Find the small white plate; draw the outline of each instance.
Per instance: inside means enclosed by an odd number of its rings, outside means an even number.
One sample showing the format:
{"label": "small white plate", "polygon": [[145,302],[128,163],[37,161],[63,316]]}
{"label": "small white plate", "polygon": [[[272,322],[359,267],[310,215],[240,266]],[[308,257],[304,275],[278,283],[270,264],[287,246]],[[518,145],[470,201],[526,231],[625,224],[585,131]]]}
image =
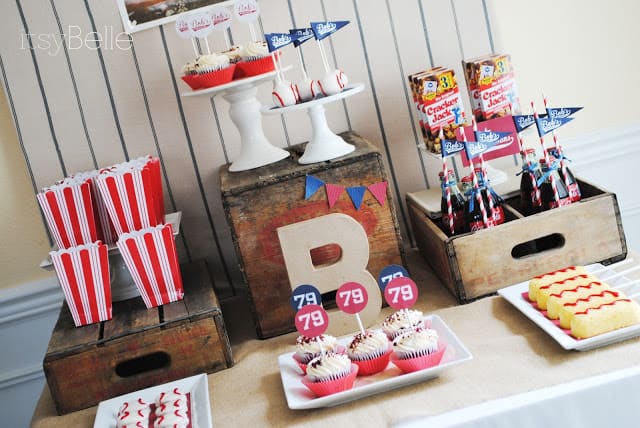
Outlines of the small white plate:
{"label": "small white plate", "polygon": [[148,402],[152,402],[164,391],[170,390],[177,387],[182,391],[186,393],[190,393],[191,404],[192,428],[212,428],[212,421],[208,389],[207,374],[201,374],[164,384],[144,389],[103,401],[99,404],[94,424],[94,428],[115,428],[117,419],[117,414],[119,409],[125,401],[134,399],[141,398]]}
{"label": "small white plate", "polygon": [[[370,376],[357,377],[352,389],[323,397],[317,397],[301,383],[303,375],[293,358],[293,352],[280,355],[278,359],[283,386],[289,409],[306,409],[326,407],[330,407],[404,386],[413,384],[437,377],[441,372],[457,364],[472,359],[472,355],[463,344],[438,315],[432,315],[424,318],[430,327],[438,332],[439,336],[447,342],[447,348],[439,365],[434,367],[411,373],[404,374],[390,362],[383,372]],[[337,341],[341,344],[347,345],[352,336],[344,336]]]}
{"label": "small white plate", "polygon": [[[529,280],[498,290],[497,293],[512,304],[554,339],[566,350],[586,351],[638,336],[640,336],[640,324],[613,331],[585,339],[576,339],[568,334],[531,305],[529,301],[521,295],[528,290]],[[607,277],[611,277],[616,272],[610,267],[605,267],[599,263],[586,266],[588,272],[598,271],[597,276],[614,288],[630,282],[627,278],[619,276],[607,282]],[[632,295],[640,292],[640,283],[621,289],[627,295]],[[633,300],[639,301],[639,296]]]}

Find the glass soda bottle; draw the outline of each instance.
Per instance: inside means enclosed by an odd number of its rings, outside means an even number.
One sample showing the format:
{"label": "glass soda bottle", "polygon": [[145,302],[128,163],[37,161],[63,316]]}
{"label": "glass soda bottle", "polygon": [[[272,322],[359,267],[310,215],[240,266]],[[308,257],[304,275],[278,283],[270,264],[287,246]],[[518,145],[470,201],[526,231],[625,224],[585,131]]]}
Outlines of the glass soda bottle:
{"label": "glass soda bottle", "polygon": [[[543,181],[540,186],[540,192],[543,210],[547,210],[571,204],[571,200],[565,184],[556,168],[552,168],[546,163],[545,159],[540,159],[540,163],[542,175],[546,178]],[[555,200],[552,184],[552,178],[553,176],[559,197],[559,201]]]}
{"label": "glass soda bottle", "polygon": [[447,197],[446,194],[447,188],[449,189],[452,208],[453,225],[454,227],[453,235],[460,234],[465,232],[465,221],[464,212],[465,200],[458,187],[454,172],[449,170],[446,179],[442,171],[439,173],[442,191],[441,205],[442,221],[443,229],[447,235],[451,236],[451,230],[449,220]]}
{"label": "glass soda bottle", "polygon": [[[462,182],[462,186],[463,192],[466,197],[465,207],[464,208],[466,228],[467,231],[474,232],[485,228],[481,209],[473,189],[473,179],[471,175],[463,177]],[[490,228],[493,224],[492,217],[488,216],[488,225]],[[485,201],[485,208],[488,212],[488,206]]]}
{"label": "glass soda bottle", "polygon": [[540,192],[537,188],[537,182],[541,175],[540,167],[536,160],[536,156],[535,149],[529,148],[521,152],[522,160],[522,172],[520,186],[520,196],[522,213],[526,216],[542,211],[542,204],[540,196]]}
{"label": "glass soda bottle", "polygon": [[[568,183],[568,192],[572,203],[581,200],[581,193],[577,182],[572,172],[566,164],[565,162],[564,170],[560,167],[558,171],[561,178],[565,184],[565,187]],[[563,157],[562,153],[555,148],[548,149],[548,153],[555,158]],[[566,171],[567,175],[567,180],[565,181],[564,171]]]}
{"label": "glass soda bottle", "polygon": [[[485,207],[486,208],[490,218],[490,227],[504,223],[505,219],[504,210],[502,206],[502,199],[498,197],[496,193],[491,186],[489,182],[484,180],[484,175],[481,168],[476,167],[474,170],[480,187],[483,200]],[[489,202],[489,198],[491,198],[491,205]],[[490,209],[492,206],[492,212]]]}

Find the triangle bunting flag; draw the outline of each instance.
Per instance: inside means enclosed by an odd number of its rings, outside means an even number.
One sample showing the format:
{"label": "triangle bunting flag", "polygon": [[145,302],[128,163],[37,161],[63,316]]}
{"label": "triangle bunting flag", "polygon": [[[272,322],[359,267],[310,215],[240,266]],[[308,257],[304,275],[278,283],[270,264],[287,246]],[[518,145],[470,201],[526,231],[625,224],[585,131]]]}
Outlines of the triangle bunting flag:
{"label": "triangle bunting flag", "polygon": [[346,189],[353,203],[356,210],[359,210],[363,199],[366,188],[365,186],[356,186],[354,187],[349,187]]}
{"label": "triangle bunting flag", "polygon": [[319,188],[324,185],[323,181],[313,176],[308,175],[306,176],[305,189],[305,200],[309,199],[318,189]]}

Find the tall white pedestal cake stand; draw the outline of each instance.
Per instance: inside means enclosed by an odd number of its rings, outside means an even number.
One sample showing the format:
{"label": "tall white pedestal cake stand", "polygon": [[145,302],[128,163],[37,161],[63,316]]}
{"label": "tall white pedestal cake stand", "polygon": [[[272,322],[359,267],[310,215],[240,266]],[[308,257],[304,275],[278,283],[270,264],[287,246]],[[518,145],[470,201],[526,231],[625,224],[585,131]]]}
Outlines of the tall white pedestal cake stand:
{"label": "tall white pedestal cake stand", "polygon": [[276,75],[276,71],[233,81],[228,83],[210,88],[180,93],[184,97],[204,96],[213,97],[221,93],[230,104],[229,114],[231,119],[236,126],[240,134],[241,147],[238,157],[233,160],[228,170],[234,172],[252,169],[276,162],[289,156],[289,152],[272,145],[265,136],[262,127],[261,104],[256,97],[258,84],[272,80]]}
{"label": "tall white pedestal cake stand", "polygon": [[266,107],[262,109],[263,114],[285,114],[289,112],[301,110],[307,110],[311,120],[312,130],[312,135],[305,149],[304,153],[299,160],[299,164],[308,164],[330,160],[350,153],[355,150],[354,146],[345,142],[342,138],[332,132],[327,123],[325,112],[324,104],[336,101],[356,94],[364,90],[364,83],[357,83],[348,86],[337,94],[315,99],[310,101],[286,107]]}

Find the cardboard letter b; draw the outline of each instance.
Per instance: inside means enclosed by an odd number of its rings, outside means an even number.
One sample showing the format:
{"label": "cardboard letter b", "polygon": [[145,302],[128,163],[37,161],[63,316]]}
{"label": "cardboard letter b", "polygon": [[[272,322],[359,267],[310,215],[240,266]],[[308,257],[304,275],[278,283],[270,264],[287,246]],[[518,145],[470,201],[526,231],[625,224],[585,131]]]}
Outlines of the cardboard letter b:
{"label": "cardboard letter b", "polygon": [[[369,298],[367,307],[359,314],[365,327],[374,324],[381,310],[382,298],[375,279],[366,269],[369,258],[369,242],[364,228],[353,218],[345,214],[335,213],[277,228],[277,230],[292,291],[300,284],[312,284],[323,294],[337,290],[342,284],[352,281],[360,283],[366,288]],[[327,333],[334,335],[344,335],[358,330],[358,325],[354,315],[348,315],[335,308],[329,311],[329,327]],[[336,243],[341,249],[341,257],[336,263],[320,266],[313,266],[310,250]]]}

